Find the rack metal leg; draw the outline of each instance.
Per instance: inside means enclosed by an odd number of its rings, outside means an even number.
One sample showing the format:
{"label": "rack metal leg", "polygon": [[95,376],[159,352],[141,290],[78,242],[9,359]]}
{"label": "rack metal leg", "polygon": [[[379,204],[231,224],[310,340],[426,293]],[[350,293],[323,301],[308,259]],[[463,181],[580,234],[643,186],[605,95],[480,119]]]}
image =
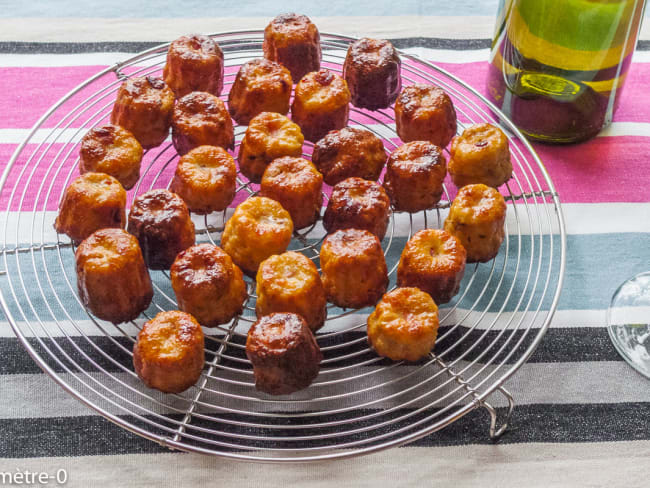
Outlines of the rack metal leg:
{"label": "rack metal leg", "polygon": [[476,408],[484,408],[488,411],[490,418],[489,436],[491,440],[496,441],[507,431],[514,408],[515,404],[514,399],[510,392],[501,386],[494,391],[492,395],[498,392],[502,394],[506,399],[508,404],[505,416],[499,426],[499,414],[496,408],[486,401],[481,399],[479,395],[473,387],[464,378],[461,374],[457,373],[453,370],[443,361],[432,354],[437,364],[461,386],[474,397]]}
{"label": "rack metal leg", "polygon": [[491,404],[485,401],[480,402],[481,406],[487,410],[490,415],[491,421],[490,419],[489,435],[492,440],[496,441],[505,433],[509,426],[509,424],[515,405],[512,395],[503,387],[499,387],[493,394],[499,392],[505,397],[508,403],[507,410],[500,426],[498,426],[498,412]]}

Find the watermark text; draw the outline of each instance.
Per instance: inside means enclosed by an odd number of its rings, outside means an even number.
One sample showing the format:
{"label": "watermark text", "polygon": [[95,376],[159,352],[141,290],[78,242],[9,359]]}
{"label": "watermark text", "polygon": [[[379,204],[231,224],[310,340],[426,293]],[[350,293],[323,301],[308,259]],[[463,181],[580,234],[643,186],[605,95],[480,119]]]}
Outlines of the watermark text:
{"label": "watermark text", "polygon": [[16,468],[16,471],[0,471],[0,485],[10,485],[22,486],[63,485],[67,482],[68,478],[67,470],[60,468],[54,473],[43,472],[27,470]]}

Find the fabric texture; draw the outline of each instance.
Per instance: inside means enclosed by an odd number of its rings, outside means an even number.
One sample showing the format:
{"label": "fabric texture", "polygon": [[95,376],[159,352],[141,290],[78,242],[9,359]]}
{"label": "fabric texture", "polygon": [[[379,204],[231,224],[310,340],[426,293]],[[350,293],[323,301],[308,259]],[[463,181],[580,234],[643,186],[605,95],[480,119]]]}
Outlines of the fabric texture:
{"label": "fabric texture", "polygon": [[[564,289],[548,333],[528,362],[505,385],[516,401],[510,429],[496,445],[488,437],[489,418],[483,409],[473,411],[448,427],[406,446],[359,458],[311,464],[260,465],[175,452],[114,425],[72,397],[50,379],[29,356],[3,316],[0,333],[0,473],[27,470],[55,474],[59,468],[67,470],[67,486],[183,486],[213,484],[333,486],[429,486],[644,486],[647,482],[647,460],[650,453],[650,382],[626,365],[608,339],[605,313],[612,293],[622,281],[650,267],[650,205],[646,189],[650,171],[650,100],[646,87],[650,69],[650,38],[645,27],[612,125],[589,142],[566,146],[534,145],[560,194],[567,222],[567,262]],[[181,12],[170,5],[166,16],[154,16],[140,10],[131,17],[101,8],[93,19],[81,14],[75,1],[66,1],[60,8],[35,11],[28,3],[0,17],[0,74],[4,88],[0,93],[0,163],[3,167],[40,116],[71,89],[102,69],[135,53],[188,32],[263,28],[272,12],[302,8],[289,1],[286,6],[254,1],[244,11],[217,1],[227,13],[215,10],[199,17],[197,1]],[[454,8],[435,9],[437,2],[410,1],[399,7],[385,2],[336,2],[307,11],[322,31],[393,39],[396,46],[433,62],[484,93],[496,1],[477,2],[456,2]],[[97,339],[107,354],[101,365],[121,378],[131,359],[123,352],[132,344],[123,337]],[[49,307],[64,320],[67,312],[83,327],[93,328],[74,299],[60,305],[49,295],[35,307]],[[57,239],[50,226],[57,209],[54,198],[43,207],[44,243]],[[394,253],[399,253],[407,234],[398,229]],[[20,227],[17,244],[28,242],[30,229]],[[55,263],[59,255],[54,249],[44,252],[44,260]],[[96,355],[95,346],[79,340],[81,351]],[[38,337],[28,339],[38,352],[45,351]],[[53,286],[67,286],[65,275],[56,275]],[[70,348],[71,358],[83,362],[83,354]],[[2,293],[10,295],[4,276],[0,275]],[[38,276],[25,276],[27,286],[35,286]],[[1,194],[0,208],[4,213],[9,199]],[[57,180],[52,194],[57,194],[66,182]],[[103,407],[118,416],[121,411],[107,403]],[[46,136],[47,128],[37,131],[35,141]],[[505,404],[495,397],[500,414]],[[26,202],[38,189],[26,191]],[[347,338],[363,340],[362,332]],[[30,252],[18,258],[30,262]]]}

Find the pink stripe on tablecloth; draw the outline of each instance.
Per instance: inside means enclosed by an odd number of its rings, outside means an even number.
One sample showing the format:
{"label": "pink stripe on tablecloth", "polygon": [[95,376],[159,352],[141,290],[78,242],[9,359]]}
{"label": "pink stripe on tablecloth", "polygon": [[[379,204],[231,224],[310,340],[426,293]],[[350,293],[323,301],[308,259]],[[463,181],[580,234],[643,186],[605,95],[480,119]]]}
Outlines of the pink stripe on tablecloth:
{"label": "pink stripe on tablecloth", "polygon": [[79,84],[104,68],[103,66],[81,66],[79,67],[22,68],[0,68],[0,76],[3,80],[4,89],[0,91],[0,105],[3,109],[3,115],[0,119],[0,128],[30,128],[50,106]]}
{"label": "pink stripe on tablecloth", "polygon": [[[103,66],[80,66],[78,67],[18,68],[0,68],[0,73],[5,89],[0,92],[0,104],[3,108],[3,116],[0,120],[0,128],[30,128],[46,110],[75,86],[104,68]],[[614,120],[632,122],[650,122],[650,113],[645,109],[650,103],[650,93],[645,89],[646,81],[650,76],[650,63],[638,63],[633,65]],[[485,80],[488,66],[486,61],[462,64],[437,63],[441,68],[445,69],[478,89],[481,93],[485,93]],[[104,81],[88,88],[77,97],[77,102],[104,86]],[[71,126],[77,127],[93,112],[89,112]],[[59,119],[51,119],[45,126],[52,127]],[[102,103],[111,103],[113,95],[108,95]],[[233,72],[228,74],[229,80],[235,76]],[[360,121],[371,122],[361,116]],[[69,104],[65,107],[70,109],[75,105]],[[379,115],[380,120],[385,119]]]}
{"label": "pink stripe on tablecloth", "polygon": [[[639,144],[637,137],[622,136],[614,138],[598,138],[582,144],[567,146],[551,146],[536,144],[535,148],[547,168],[563,202],[572,203],[630,202],[648,202],[647,183],[650,172],[650,160],[647,156],[648,144]],[[56,210],[66,176],[72,171],[73,177],[78,174],[75,167],[78,147],[68,146],[57,161],[63,161],[63,156],[71,149],[70,155],[63,163],[62,168],[52,186],[51,197],[45,202],[43,189],[37,199],[40,182],[46,181],[45,188],[49,188],[56,169],[48,171],[49,162],[54,160],[63,145],[57,144],[52,147],[44,157],[48,164],[39,164],[33,178],[29,180],[28,175],[35,162],[31,162],[25,175],[19,180],[19,172],[25,165],[27,157],[21,157],[11,172],[5,189],[0,196],[0,209],[5,209],[9,200],[11,189],[17,186],[19,196],[27,186],[26,196],[22,208],[32,209],[35,204],[38,209]],[[140,194],[151,186],[155,175],[162,170],[162,175],[158,180],[157,187],[164,186],[172,177],[177,158],[170,149],[153,166],[142,180]],[[17,146],[12,144],[0,144],[0,161],[7,161]],[[144,159],[143,168],[147,167],[157,152],[152,150]],[[16,210],[21,207],[15,198],[10,209]],[[29,154],[36,149],[36,145],[28,145],[26,149]],[[524,191],[531,191],[524,179],[520,178],[524,186]],[[515,192],[519,192],[514,181],[510,188]],[[538,177],[542,174],[535,170]],[[516,172],[521,176],[521,170]]]}
{"label": "pink stripe on tablecloth", "polygon": [[591,203],[604,202],[650,202],[647,188],[650,180],[650,159],[648,155],[650,148],[650,140],[646,139],[641,143],[639,137],[621,136],[614,138],[597,138],[581,144],[562,146],[554,146],[535,144],[535,148],[546,167],[563,201]]}
{"label": "pink stripe on tablecloth", "polygon": [[[648,202],[644,184],[650,174],[650,158],[646,158],[650,145],[650,138],[620,136],[613,138],[598,138],[579,145],[565,146],[535,146],[550,173],[563,201],[584,203],[597,202]],[[0,73],[4,80],[6,89],[0,92],[0,104],[3,108],[3,117],[0,122],[0,128],[29,128],[49,107],[74,86],[101,70],[101,65],[57,68],[1,68]],[[643,79],[650,75],[650,64],[640,63],[633,66],[616,119],[627,121],[650,121],[650,113],[643,109],[650,103]],[[441,67],[483,91],[488,63],[446,64],[440,63]],[[36,201],[33,197],[39,186],[29,183],[26,202],[30,206],[36,203],[38,208],[57,209],[63,179],[58,177],[52,188],[52,197],[47,202]],[[72,127],[89,126],[105,121],[106,109],[98,116],[92,115],[103,105],[110,105],[114,96],[110,91],[104,100],[71,125]],[[386,117],[376,113],[371,116],[354,115],[355,122],[374,123],[386,121]],[[0,144],[0,162],[6,162],[15,149],[16,144]],[[44,167],[39,165],[33,181],[49,181],[53,175]],[[65,150],[73,150],[64,165],[65,175],[75,164],[78,148],[70,146]],[[105,81],[86,88],[83,96],[105,87]],[[17,170],[11,173],[8,183],[10,188],[16,185],[18,174]],[[170,177],[176,162],[170,162],[162,181]],[[50,161],[62,146],[58,144],[45,156]],[[5,208],[9,194],[4,191],[0,198],[0,208]],[[27,181],[23,178],[18,184],[21,193]],[[70,102],[68,108],[81,101],[81,97]],[[142,183],[147,188],[151,182],[147,176]],[[17,169],[26,163],[22,157],[18,162]],[[228,79],[234,78],[234,71],[229,70]],[[459,112],[459,121],[467,119]],[[32,152],[36,146],[29,145],[27,149]],[[55,124],[55,120],[48,122],[48,128]]]}

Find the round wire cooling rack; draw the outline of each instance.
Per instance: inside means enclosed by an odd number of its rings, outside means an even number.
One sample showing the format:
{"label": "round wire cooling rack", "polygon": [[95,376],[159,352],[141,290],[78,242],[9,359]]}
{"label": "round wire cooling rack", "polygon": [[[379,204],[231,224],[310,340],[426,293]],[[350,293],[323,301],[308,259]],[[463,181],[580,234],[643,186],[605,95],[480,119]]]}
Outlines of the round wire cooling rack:
{"label": "round wire cooling rack", "polygon": [[[10,160],[1,180],[3,266],[0,275],[1,305],[16,335],[39,366],[72,395],[114,423],[170,448],[248,460],[283,462],[350,457],[407,443],[436,432],[475,409],[484,407],[490,414],[489,436],[496,438],[504,432],[515,402],[502,384],[528,359],[547,329],[558,302],[565,266],[565,231],[558,195],[538,156],[514,125],[473,88],[441,69],[413,55],[401,52],[403,86],[419,82],[438,84],[452,97],[458,116],[459,132],[469,123],[488,122],[501,126],[510,139],[514,176],[502,189],[508,203],[507,233],[499,255],[489,263],[469,265],[458,296],[439,310],[441,326],[436,347],[427,359],[414,364],[393,363],[373,355],[366,342],[365,319],[369,310],[342,310],[329,306],[327,324],[316,335],[324,357],[319,376],[309,388],[288,396],[272,397],[255,390],[251,366],[245,355],[246,330],[254,320],[254,283],[249,281],[250,297],[242,314],[226,325],[206,331],[206,367],[198,384],[182,394],[163,394],[144,387],[132,369],[132,346],[141,324],[159,311],[177,308],[167,272],[152,272],[155,294],[151,307],[137,321],[116,325],[97,320],[85,310],[76,293],[74,249],[67,237],[55,234],[52,225],[63,190],[77,173],[79,140],[91,127],[108,122],[117,89],[127,76],[161,75],[168,44],[150,49],[100,72],[70,92],[43,115]],[[416,214],[393,213],[383,245],[393,287],[396,267],[404,242],[417,230],[427,227],[441,227],[455,188],[447,182],[443,199],[437,208]],[[224,53],[226,67],[224,100],[241,63],[261,55],[262,31],[214,34]],[[168,187],[178,156],[169,141],[144,155],[141,180],[129,194],[129,200],[154,187]],[[401,144],[395,132],[393,109],[370,112],[351,107],[350,125],[363,126],[383,139],[387,153]],[[322,33],[323,66],[340,73],[350,37]],[[290,247],[316,260],[324,232],[320,223],[295,235]],[[230,210],[195,219],[197,239],[217,243]],[[240,175],[235,205],[259,188]],[[237,147],[246,128],[236,127]],[[310,157],[312,145],[305,143],[305,156]]]}

